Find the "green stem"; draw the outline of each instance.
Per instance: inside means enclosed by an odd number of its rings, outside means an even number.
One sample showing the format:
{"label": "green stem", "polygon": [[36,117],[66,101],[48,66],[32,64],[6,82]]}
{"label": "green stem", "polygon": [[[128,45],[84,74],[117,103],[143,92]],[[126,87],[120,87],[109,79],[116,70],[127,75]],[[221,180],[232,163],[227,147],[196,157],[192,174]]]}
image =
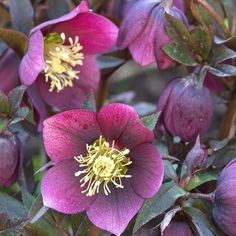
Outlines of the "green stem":
{"label": "green stem", "polygon": [[215,192],[213,192],[208,194],[196,193],[188,193],[179,198],[179,200],[178,200],[180,204],[185,201],[191,199],[204,199],[212,202],[213,204],[215,196]]}
{"label": "green stem", "polygon": [[204,86],[203,85],[208,69],[208,66],[204,66],[206,65],[202,66],[198,74],[198,85],[200,88]]}

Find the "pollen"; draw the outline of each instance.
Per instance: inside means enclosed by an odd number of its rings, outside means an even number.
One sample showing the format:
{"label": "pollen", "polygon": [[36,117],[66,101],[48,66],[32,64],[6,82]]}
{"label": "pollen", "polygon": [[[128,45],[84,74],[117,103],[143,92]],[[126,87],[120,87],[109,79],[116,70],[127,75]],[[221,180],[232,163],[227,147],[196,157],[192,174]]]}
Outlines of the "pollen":
{"label": "pollen", "polygon": [[70,37],[67,40],[64,33],[59,34],[57,33],[51,33],[44,38],[44,52],[45,68],[44,73],[46,82],[50,82],[50,87],[49,91],[51,92],[55,90],[58,92],[62,91],[66,87],[72,87],[74,80],[79,80],[79,71],[75,69],[77,65],[83,65],[84,54],[80,51],[84,48],[80,45],[78,36],[77,35],[74,40]]}
{"label": "pollen", "polygon": [[126,148],[119,150],[115,148],[115,144],[114,140],[111,145],[101,136],[91,145],[86,144],[87,153],[86,157],[81,155],[74,157],[77,162],[79,162],[79,166],[81,170],[75,173],[75,176],[81,176],[80,183],[83,190],[82,193],[86,193],[87,196],[92,196],[99,193],[101,187],[106,195],[110,195],[111,191],[108,184],[113,184],[117,188],[124,188],[122,181],[123,178],[131,178],[131,175],[127,175],[128,167],[132,162],[129,157],[125,156],[131,152]]}

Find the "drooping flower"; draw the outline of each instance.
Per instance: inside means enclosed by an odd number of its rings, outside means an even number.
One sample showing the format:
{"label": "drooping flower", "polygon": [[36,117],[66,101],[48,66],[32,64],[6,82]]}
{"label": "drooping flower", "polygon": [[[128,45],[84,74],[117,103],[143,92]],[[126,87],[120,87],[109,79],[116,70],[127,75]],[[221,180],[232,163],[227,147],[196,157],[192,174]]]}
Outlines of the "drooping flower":
{"label": "drooping flower", "polygon": [[40,94],[46,103],[59,109],[67,109],[78,108],[82,103],[88,94],[95,91],[97,87],[99,78],[99,69],[96,60],[96,54],[107,52],[115,45],[118,31],[117,27],[107,19],[90,11],[87,5],[87,1],[83,1],[79,6],[69,13],[59,18],[43,23],[32,29],[29,38],[28,50],[21,63],[19,72],[21,80],[26,85],[36,84]]}
{"label": "drooping flower", "polygon": [[170,57],[166,55],[162,48],[165,45],[171,43],[171,40],[166,31],[165,26],[166,25],[165,12],[179,19],[187,25],[187,20],[181,10],[170,3],[172,1],[166,0],[162,1],[156,0],[146,0],[144,1],[138,1],[132,5],[126,14],[121,24],[118,37],[118,42],[117,44],[119,49],[123,49],[128,47],[131,53],[133,58],[138,64],[143,66],[151,64],[156,62],[160,69],[164,69],[169,67],[175,63]]}
{"label": "drooping flower", "polygon": [[98,113],[86,110],[73,110],[64,112],[53,116],[45,120],[43,132],[44,144],[48,155],[55,164],[52,168],[47,171],[43,178],[41,187],[44,204],[49,207],[61,212],[69,214],[74,214],[86,210],[89,218],[95,225],[112,233],[118,235],[122,233],[130,221],[142,206],[144,199],[152,197],[158,190],[162,182],[163,176],[163,164],[159,152],[152,143],[154,137],[153,133],[142,125],[137,114],[133,108],[127,105],[119,104],[111,104],[102,108]]}
{"label": "drooping flower", "polygon": [[163,236],[171,236],[175,235],[182,236],[192,236],[195,234],[193,234],[191,229],[189,225],[184,221],[177,221],[173,220],[164,231],[163,234]]}
{"label": "drooping flower", "polygon": [[0,153],[0,185],[5,187],[9,187],[13,184],[18,180],[22,165],[23,159],[23,155],[20,142],[17,137],[12,134],[8,132],[5,132],[0,134],[0,148],[1,152]]}
{"label": "drooping flower", "polygon": [[213,210],[213,217],[216,223],[221,229],[223,232],[230,236],[232,236],[236,235],[236,222],[235,218],[236,214],[236,190],[235,192],[236,186],[236,159],[234,159],[224,168],[220,175],[218,179],[217,186],[215,193],[214,203]]}
{"label": "drooping flower", "polygon": [[0,60],[0,90],[6,94],[7,94],[13,89],[19,85],[18,76],[18,71],[20,60],[20,59],[18,56],[13,50],[9,49],[2,57]]}
{"label": "drooping flower", "polygon": [[191,74],[185,77],[175,79],[168,83],[164,89],[158,101],[157,108],[157,112],[161,111],[161,117],[159,120],[158,125],[159,127],[162,123],[166,129],[174,136],[178,136],[184,141],[192,141],[196,139],[198,135],[203,135],[209,127],[212,118],[213,112],[213,101],[210,93],[208,89],[198,83],[197,77],[195,74]]}

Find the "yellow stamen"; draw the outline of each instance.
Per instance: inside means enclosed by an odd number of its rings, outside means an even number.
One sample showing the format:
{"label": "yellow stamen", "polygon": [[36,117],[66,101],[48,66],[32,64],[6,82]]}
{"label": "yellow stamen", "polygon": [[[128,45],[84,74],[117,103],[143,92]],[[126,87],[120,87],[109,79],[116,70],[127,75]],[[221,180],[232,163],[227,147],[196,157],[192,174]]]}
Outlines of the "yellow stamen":
{"label": "yellow stamen", "polygon": [[74,157],[76,161],[80,162],[80,166],[83,170],[76,172],[75,176],[85,175],[80,180],[82,188],[87,187],[81,192],[86,194],[88,196],[92,196],[100,192],[99,191],[100,185],[103,185],[103,189],[105,194],[107,195],[111,192],[108,184],[113,183],[116,188],[125,188],[122,184],[122,178],[129,178],[132,176],[127,174],[128,169],[127,166],[131,164],[130,158],[125,156],[130,152],[127,148],[121,150],[115,149],[115,142],[113,141],[111,146],[102,136],[91,145],[87,145],[87,155],[82,157],[82,155]]}
{"label": "yellow stamen", "polygon": [[46,82],[50,81],[50,88],[49,90],[50,92],[57,88],[57,92],[61,91],[66,87],[72,87],[75,79],[79,79],[79,71],[73,68],[78,65],[83,65],[84,56],[82,52],[81,53],[82,47],[79,42],[79,38],[80,37],[76,36],[74,41],[70,36],[68,39],[69,45],[64,45],[66,41],[66,37],[64,33],[59,34],[57,33],[50,33],[48,36],[44,37],[44,57],[46,66],[44,72]]}

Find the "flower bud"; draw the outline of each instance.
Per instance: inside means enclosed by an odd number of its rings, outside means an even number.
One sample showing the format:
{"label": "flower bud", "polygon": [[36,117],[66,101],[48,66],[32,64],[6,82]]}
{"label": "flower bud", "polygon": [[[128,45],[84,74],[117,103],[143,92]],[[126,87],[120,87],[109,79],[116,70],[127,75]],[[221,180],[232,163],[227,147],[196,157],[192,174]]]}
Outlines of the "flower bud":
{"label": "flower bud", "polygon": [[193,234],[190,227],[189,226],[186,222],[182,221],[177,221],[173,220],[164,231],[163,234],[163,236],[171,236],[175,235],[182,236],[193,236]]}
{"label": "flower bud", "polygon": [[172,42],[166,31],[165,26],[166,22],[165,13],[167,13],[179,19],[187,25],[187,20],[181,10],[173,5],[169,0],[162,1],[158,0],[147,0],[143,1],[138,1],[132,5],[126,13],[124,18],[121,24],[118,39],[118,48],[121,49],[127,48],[128,46],[134,60],[139,64],[143,66],[151,64],[156,62],[160,69],[164,69],[169,67],[175,63],[168,55],[166,55],[162,48],[163,46]]}
{"label": "flower bud", "polygon": [[0,185],[4,186],[5,187],[9,187],[16,182],[19,176],[20,171],[22,163],[22,155],[20,143],[17,137],[10,133],[3,133],[5,134],[0,134],[0,151],[1,149],[0,156]]}
{"label": "flower bud", "polygon": [[185,167],[186,165],[187,171],[187,175],[190,176],[195,172],[198,170],[205,168],[207,165],[207,159],[208,155],[206,147],[202,143],[202,146],[200,143],[199,136],[198,136],[194,146],[193,147],[188,153],[184,162]]}
{"label": "flower bud", "polygon": [[195,74],[189,74],[191,75],[182,78],[178,78],[170,82],[163,91],[159,99],[157,106],[157,111],[162,113],[160,118],[159,123],[161,122],[170,133],[174,136],[178,136],[184,141],[191,141],[196,139],[198,135],[203,135],[206,131],[210,124],[212,118],[213,112],[213,101],[210,93],[208,89],[200,85]]}
{"label": "flower bud", "polygon": [[236,234],[236,190],[236,159],[234,159],[224,168],[219,177],[215,194],[213,212],[213,217],[216,223],[221,229],[223,232],[230,236],[235,236]]}

